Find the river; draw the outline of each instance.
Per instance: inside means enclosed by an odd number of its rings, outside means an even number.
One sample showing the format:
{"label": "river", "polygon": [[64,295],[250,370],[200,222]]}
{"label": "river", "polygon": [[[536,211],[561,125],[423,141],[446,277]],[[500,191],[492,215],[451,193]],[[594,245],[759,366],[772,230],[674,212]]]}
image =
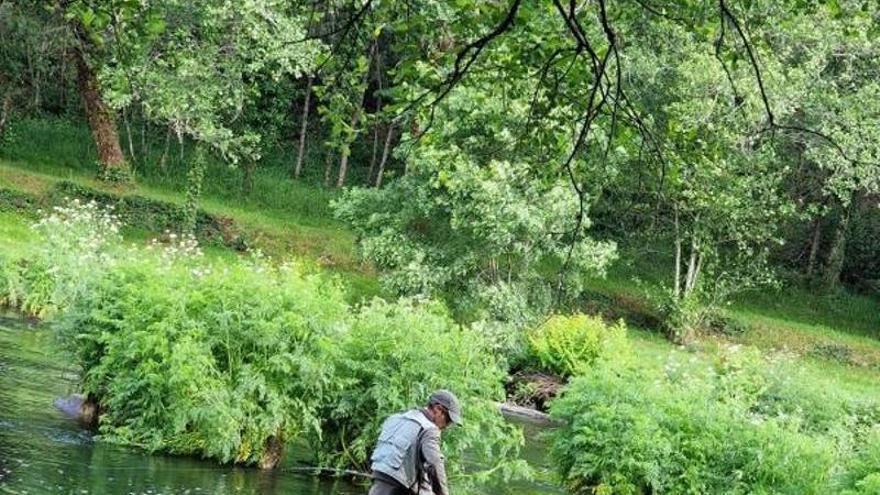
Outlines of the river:
{"label": "river", "polygon": [[[272,472],[222,465],[197,459],[148,454],[95,441],[90,434],[52,406],[54,399],[76,393],[73,371],[64,366],[65,360],[56,351],[51,332],[14,316],[0,314],[0,494],[60,494],[79,495],[94,494],[149,495],[214,494],[320,495],[327,494],[353,495],[366,493],[365,487],[342,480],[321,479],[298,471],[291,464]],[[537,495],[562,493],[548,483],[535,481],[499,488],[484,488],[479,494]],[[529,430],[530,444],[522,455],[543,473],[543,448],[534,430]]]}

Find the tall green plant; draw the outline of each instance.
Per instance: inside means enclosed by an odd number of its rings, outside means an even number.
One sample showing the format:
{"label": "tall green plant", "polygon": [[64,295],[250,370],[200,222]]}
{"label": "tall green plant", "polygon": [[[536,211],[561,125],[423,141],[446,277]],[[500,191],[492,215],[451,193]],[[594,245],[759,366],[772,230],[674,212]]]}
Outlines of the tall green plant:
{"label": "tall green plant", "polygon": [[101,431],[105,439],[150,450],[213,457],[225,462],[256,463],[271,466],[279,460],[276,446],[321,431],[317,412],[332,385],[332,365],[321,350],[340,335],[339,321],[343,319],[346,308],[339,288],[293,270],[235,265],[221,270],[180,260],[164,260],[141,253],[137,262],[122,263],[97,284],[89,295],[78,299],[57,323],[62,340],[83,369],[83,392],[97,400],[102,410]]}
{"label": "tall green plant", "polygon": [[443,432],[443,449],[450,469],[461,483],[467,481],[504,480],[527,473],[525,463],[516,460],[523,441],[521,429],[505,422],[498,409],[498,403],[504,400],[504,370],[497,359],[488,350],[488,344],[478,333],[454,323],[443,306],[436,303],[421,303],[410,300],[391,303],[376,299],[361,309],[355,317],[347,334],[333,350],[339,386],[326,400],[323,410],[323,436],[315,446],[322,462],[352,466],[365,471],[369,469],[369,456],[383,420],[390,414],[415,407],[422,407],[433,390],[443,388],[453,390],[463,403],[464,425]]}

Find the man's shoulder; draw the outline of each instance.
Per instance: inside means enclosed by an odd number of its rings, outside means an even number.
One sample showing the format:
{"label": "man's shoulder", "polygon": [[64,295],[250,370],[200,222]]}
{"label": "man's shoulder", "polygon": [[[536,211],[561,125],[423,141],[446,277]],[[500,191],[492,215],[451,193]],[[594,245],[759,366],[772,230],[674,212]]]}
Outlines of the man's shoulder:
{"label": "man's shoulder", "polygon": [[416,408],[400,413],[406,418],[417,422],[421,425],[423,429],[428,431],[437,430],[439,433],[439,429],[434,422],[430,420],[422,409]]}

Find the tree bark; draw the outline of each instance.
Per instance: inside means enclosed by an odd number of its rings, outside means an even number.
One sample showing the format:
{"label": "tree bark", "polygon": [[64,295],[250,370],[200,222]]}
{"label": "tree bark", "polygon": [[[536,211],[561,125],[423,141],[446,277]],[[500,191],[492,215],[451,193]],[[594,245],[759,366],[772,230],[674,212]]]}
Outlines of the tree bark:
{"label": "tree bark", "polygon": [[8,119],[11,109],[12,98],[11,94],[7,93],[4,97],[2,103],[0,106],[0,136],[1,138],[4,134],[8,123]]}
{"label": "tree bark", "polygon": [[[381,56],[378,47],[378,40],[375,40],[374,47],[375,75],[378,90],[375,115],[381,115],[382,107],[382,103],[381,91],[383,90],[382,75],[382,69]],[[374,128],[374,137],[372,154],[370,168],[367,180],[368,184],[372,179],[375,168],[378,152],[378,147],[380,126],[377,124]]]}
{"label": "tree bark", "polygon": [[850,221],[853,209],[855,208],[856,198],[852,197],[850,203],[843,211],[835,229],[824,270],[823,277],[823,282],[826,289],[833,289],[839,282],[845,259],[846,246]]}
{"label": "tree bark", "polygon": [[130,123],[127,113],[123,107],[122,113],[123,121],[126,130],[126,134],[128,143],[129,153],[129,158],[131,162],[135,162],[136,158],[133,141]]}
{"label": "tree bark", "polygon": [[[339,173],[336,185],[337,188],[343,187],[346,179],[348,167],[348,162],[351,151],[350,147],[351,143],[347,143],[343,149],[341,155]],[[350,126],[352,129],[357,125],[362,109],[358,106],[353,113],[350,122]]]}
{"label": "tree bark", "polygon": [[[363,79],[363,84],[364,88],[361,100],[359,106],[354,109],[350,122],[350,127],[353,131],[358,123],[369,93],[369,86],[368,84],[370,71],[368,67],[364,74]],[[354,137],[350,142],[346,143],[342,150],[340,162],[340,167],[336,187],[339,188],[344,186],[348,168],[348,162],[351,151],[351,145],[354,140]],[[370,48],[369,59],[373,61],[378,46],[374,43]]]}
{"label": "tree bark", "polygon": [[101,177],[105,179],[121,179],[129,176],[129,169],[122,150],[113,113],[102,98],[97,78],[93,70],[86,61],[82,46],[77,46],[73,51],[77,67],[78,81],[78,87],[86,116],[97,149],[98,159],[101,169]]}
{"label": "tree bark", "polygon": [[331,182],[330,182],[332,166],[332,150],[328,149],[325,154],[324,175],[324,183],[325,187],[330,187]]}
{"label": "tree bark", "polygon": [[146,120],[143,115],[143,112],[141,112],[141,137],[140,141],[141,149],[141,154],[144,158],[145,162],[149,154],[149,151],[147,147],[146,134]]}
{"label": "tree bark", "polygon": [[806,276],[811,277],[814,275],[820,247],[821,243],[822,224],[821,217],[817,217],[813,223],[813,230],[811,238],[808,260],[806,270]]}
{"label": "tree bark", "polygon": [[378,171],[376,177],[375,187],[379,189],[382,185],[384,172],[390,148],[390,145],[393,139],[394,129],[394,125],[389,123],[386,133],[382,156],[379,165]]}
{"label": "tree bark", "polygon": [[304,156],[305,146],[309,116],[309,110],[311,94],[311,90],[313,82],[313,76],[309,74],[307,81],[306,93],[302,113],[302,120],[299,138],[299,143],[297,159],[293,174],[293,178],[299,178],[301,174]]}
{"label": "tree bark", "polygon": [[166,165],[170,147],[170,142],[172,130],[171,126],[168,126],[166,134],[164,148],[163,153],[160,160],[159,167],[163,172],[167,170]]}
{"label": "tree bark", "polygon": [[674,271],[674,282],[673,295],[676,302],[680,300],[681,286],[681,266],[682,244],[680,233],[679,218],[677,208],[674,213],[675,246]]}
{"label": "tree bark", "polygon": [[379,129],[380,125],[374,125],[372,153],[371,159],[370,166],[367,178],[368,185],[372,180],[376,165],[378,156]]}
{"label": "tree bark", "polygon": [[688,267],[683,295],[686,297],[693,289],[695,285],[699,270],[700,260],[699,252],[695,240],[692,239],[690,257],[688,263]]}

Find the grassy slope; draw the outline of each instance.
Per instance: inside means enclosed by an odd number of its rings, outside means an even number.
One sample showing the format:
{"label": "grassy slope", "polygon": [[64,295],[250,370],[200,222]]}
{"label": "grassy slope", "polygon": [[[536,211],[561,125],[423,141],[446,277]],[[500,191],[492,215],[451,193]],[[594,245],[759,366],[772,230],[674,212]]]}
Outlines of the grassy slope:
{"label": "grassy slope", "polygon": [[[804,373],[818,385],[858,395],[876,394],[876,384],[880,374],[880,302],[876,298],[844,292],[820,295],[794,286],[780,289],[762,289],[742,294],[725,310],[728,316],[741,323],[747,330],[742,334],[730,336],[705,336],[689,350],[703,357],[710,356],[717,346],[734,344],[754,346],[766,351],[779,351],[796,355]],[[655,258],[623,261],[634,258],[622,253],[621,260],[605,279],[589,281],[590,289],[599,294],[616,296],[618,300],[643,305],[648,289],[667,282],[662,268],[668,264]],[[652,365],[660,366],[674,347],[653,331],[637,330],[631,333],[637,342],[636,348],[643,359]],[[848,354],[842,360],[821,351],[829,348]]]}
{"label": "grassy slope", "polygon": [[[253,194],[247,197],[242,194],[240,171],[219,163],[209,164],[201,205],[208,213],[231,218],[264,253],[274,258],[303,258],[339,275],[349,284],[353,298],[367,297],[380,293],[380,288],[370,267],[358,261],[354,247],[354,236],[333,218],[329,204],[337,193],[290,180],[281,164],[257,169],[254,178]],[[30,120],[18,123],[16,139],[0,151],[0,186],[42,196],[59,180],[68,180],[90,187],[124,195],[136,195],[177,203],[183,201],[187,155],[185,148],[182,158],[179,148],[172,147],[167,169],[180,171],[176,174],[162,173],[157,166],[161,146],[157,143],[151,146],[152,152],[142,163],[136,183],[123,188],[113,187],[95,180],[94,152],[87,128],[62,121],[42,120]],[[8,252],[27,239],[26,225],[11,214],[0,212],[0,248]],[[129,229],[125,234],[130,240],[144,240],[156,234]],[[225,256],[223,249],[214,249],[212,254]]]}
{"label": "grassy slope", "polygon": [[[750,293],[742,297],[729,308],[729,315],[750,328],[744,334],[732,337],[707,337],[690,349],[698,359],[707,358],[715,346],[732,343],[753,345],[766,350],[787,350],[799,355],[805,371],[818,381],[854,393],[869,393],[880,376],[880,305],[877,300],[845,293],[823,296],[796,289]],[[356,259],[353,235],[332,218],[329,205],[335,193],[289,179],[282,159],[275,158],[274,165],[258,169],[254,181],[254,195],[242,197],[239,172],[222,166],[211,166],[205,186],[203,206],[209,212],[233,218],[265,253],[278,258],[303,257],[339,274],[349,284],[354,299],[380,293],[375,274]],[[95,181],[89,136],[83,128],[34,120],[24,128],[30,145],[18,142],[0,154],[0,185],[36,194],[45,193],[57,180],[66,179],[99,188],[109,187]],[[635,280],[657,283],[662,277],[655,260],[643,260],[639,263],[619,263],[606,279],[589,281],[593,292],[644,305],[644,285]],[[181,176],[168,176],[151,169],[141,170],[137,184],[117,192],[179,202],[183,196]],[[27,226],[30,220],[13,213],[0,211],[0,252],[24,253],[33,237]],[[656,333],[635,328],[632,333],[636,350],[647,365],[661,367],[674,347]],[[816,354],[817,346],[838,346],[850,354],[847,362]],[[132,240],[146,239],[154,233],[129,230],[125,235]],[[219,256],[232,256],[231,252],[217,248],[212,254]],[[179,163],[170,162],[168,168],[186,169]]]}

